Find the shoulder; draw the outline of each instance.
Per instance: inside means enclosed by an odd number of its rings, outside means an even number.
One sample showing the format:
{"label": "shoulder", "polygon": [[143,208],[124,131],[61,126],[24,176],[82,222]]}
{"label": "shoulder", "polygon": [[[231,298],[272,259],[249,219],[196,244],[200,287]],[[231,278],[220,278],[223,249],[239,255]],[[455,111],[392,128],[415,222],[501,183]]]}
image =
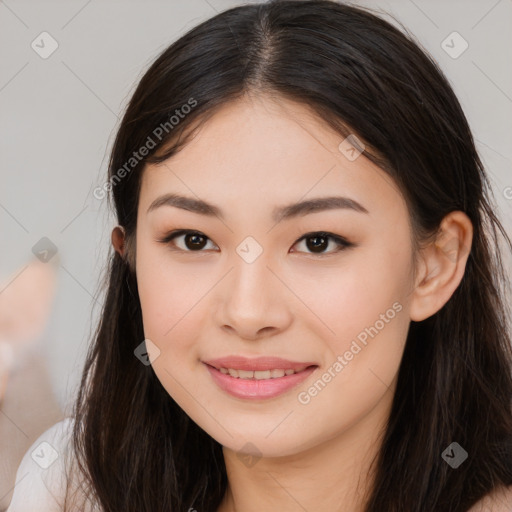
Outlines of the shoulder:
{"label": "shoulder", "polygon": [[474,505],[468,512],[512,512],[512,486],[507,487],[501,487],[496,489]]}
{"label": "shoulder", "polygon": [[41,512],[61,512],[67,481],[65,457],[69,454],[70,438],[73,427],[73,418],[66,418],[51,427],[41,434],[25,453],[16,473],[15,485],[12,500],[6,512],[21,512],[29,510],[37,510]]}

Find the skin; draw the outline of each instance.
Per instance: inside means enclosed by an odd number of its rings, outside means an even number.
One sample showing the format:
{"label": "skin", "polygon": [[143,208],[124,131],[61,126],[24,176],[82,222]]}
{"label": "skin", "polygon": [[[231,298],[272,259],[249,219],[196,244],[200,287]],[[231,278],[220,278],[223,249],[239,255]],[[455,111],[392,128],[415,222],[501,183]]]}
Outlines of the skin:
{"label": "skin", "polygon": [[[363,496],[372,483],[371,459],[377,454],[395,390],[397,375],[410,321],[420,321],[434,314],[448,301],[462,279],[473,234],[471,222],[463,212],[451,212],[442,222],[442,238],[413,255],[409,214],[402,195],[389,176],[363,156],[350,162],[338,148],[343,139],[303,105],[283,99],[277,103],[265,96],[247,96],[225,106],[208,121],[186,147],[162,164],[145,167],[138,209],[136,243],[136,271],[145,335],[159,350],[149,347],[154,371],[170,395],[201,428],[222,444],[229,484],[220,512],[324,510],[363,511]],[[303,384],[277,397],[255,401],[232,397],[217,387],[202,361],[228,355],[272,355],[298,361],[314,361],[320,366]],[[397,301],[402,307],[329,383],[306,404],[298,402],[298,393],[311,387],[350,347],[357,335],[377,322]],[[335,195],[350,197],[370,211],[366,214],[346,209],[320,211],[274,223],[270,216],[274,208],[301,200]],[[167,205],[146,213],[154,199],[168,192],[200,198],[223,209],[224,221]],[[312,251],[301,238],[306,233],[325,230],[356,244],[337,252],[334,240],[325,243],[322,256]],[[167,244],[157,241],[174,229],[195,229],[206,236],[207,245],[198,252],[181,236]],[[249,235],[264,249],[261,255],[250,265],[237,254],[236,248]],[[112,233],[113,246],[123,255],[123,230],[117,226]],[[250,453],[248,442],[259,452],[250,464],[239,455]],[[451,251],[447,258],[447,240]]]}

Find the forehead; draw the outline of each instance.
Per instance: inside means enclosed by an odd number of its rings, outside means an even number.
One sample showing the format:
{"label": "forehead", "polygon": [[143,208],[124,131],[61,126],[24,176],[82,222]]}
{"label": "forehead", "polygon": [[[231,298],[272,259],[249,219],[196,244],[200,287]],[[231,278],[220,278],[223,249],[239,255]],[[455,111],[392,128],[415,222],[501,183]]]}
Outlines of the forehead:
{"label": "forehead", "polygon": [[214,203],[231,204],[240,202],[248,208],[261,209],[266,203],[271,208],[276,205],[319,196],[332,195],[348,196],[363,204],[372,205],[368,209],[384,210],[403,201],[400,191],[386,173],[362,155],[354,160],[349,160],[339,148],[344,139],[304,105],[284,99],[277,102],[269,98],[261,96],[241,99],[228,103],[205,122],[183,149],[161,164],[148,165],[143,173],[139,209],[145,212],[155,198],[167,192],[172,192],[209,199]]}

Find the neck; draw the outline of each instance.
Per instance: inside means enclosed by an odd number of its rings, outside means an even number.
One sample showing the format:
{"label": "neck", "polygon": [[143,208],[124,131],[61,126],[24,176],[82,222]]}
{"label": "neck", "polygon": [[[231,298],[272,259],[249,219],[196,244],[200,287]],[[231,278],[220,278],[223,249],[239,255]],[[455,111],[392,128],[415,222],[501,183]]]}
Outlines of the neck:
{"label": "neck", "polygon": [[382,439],[392,403],[395,381],[377,405],[363,417],[359,418],[351,425],[334,436],[311,448],[288,456],[259,459],[254,465],[248,467],[241,462],[236,452],[225,447],[223,451],[228,479],[228,486],[224,499],[217,512],[259,512],[263,510],[278,510],[282,512],[295,512],[299,510],[323,510],[353,512],[363,512],[367,496],[373,484],[375,466],[371,463],[377,456],[382,445]]}

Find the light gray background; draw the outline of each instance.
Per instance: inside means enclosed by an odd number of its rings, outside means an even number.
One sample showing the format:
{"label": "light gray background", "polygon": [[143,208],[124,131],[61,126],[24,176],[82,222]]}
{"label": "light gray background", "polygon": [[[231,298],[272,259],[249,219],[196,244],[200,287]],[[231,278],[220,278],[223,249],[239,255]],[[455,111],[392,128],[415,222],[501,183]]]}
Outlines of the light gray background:
{"label": "light gray background", "polygon": [[[148,1],[79,0],[65,1],[7,0],[0,2],[0,208],[0,231],[1,235],[0,278],[3,282],[31,259],[33,246],[42,236],[48,237],[58,248],[60,259],[57,293],[51,318],[42,340],[56,394],[62,407],[68,409],[78,384],[85,350],[98,318],[99,308],[93,297],[97,296],[100,271],[105,262],[114,220],[106,208],[107,203],[94,198],[92,191],[106,180],[108,153],[123,109],[137,81],[155,55],[194,25],[220,11],[242,3],[226,0]],[[449,78],[470,122],[482,157],[491,178],[501,217],[510,234],[512,225],[512,150],[512,0],[435,1],[417,0],[377,0],[358,3],[393,13],[435,58]],[[44,30],[59,43],[58,49],[47,59],[42,59],[30,45]],[[468,49],[455,60],[440,45],[455,30],[469,43]]]}

